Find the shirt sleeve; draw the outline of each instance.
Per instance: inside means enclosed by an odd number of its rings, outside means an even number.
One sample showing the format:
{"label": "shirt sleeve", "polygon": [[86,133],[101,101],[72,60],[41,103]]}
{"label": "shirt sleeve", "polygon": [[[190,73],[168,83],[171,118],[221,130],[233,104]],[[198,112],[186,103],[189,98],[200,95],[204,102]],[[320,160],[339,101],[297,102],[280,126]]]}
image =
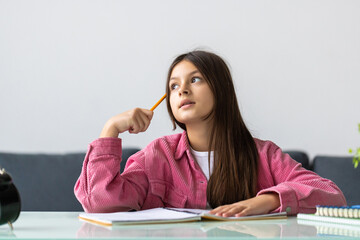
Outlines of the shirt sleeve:
{"label": "shirt sleeve", "polygon": [[75,185],[74,190],[75,195],[83,207],[86,212],[104,212],[127,211],[134,209],[139,210],[144,202],[149,184],[144,168],[144,156],[141,151],[133,155],[128,159],[126,168],[124,172],[120,175],[120,166],[122,151],[122,143],[120,138],[99,138],[90,144],[85,158],[80,176]]}
{"label": "shirt sleeve", "polygon": [[314,213],[316,209],[316,205],[326,205],[341,206],[346,205],[346,201],[344,195],[335,183],[328,179],[323,178],[311,171],[304,169],[301,164],[292,159],[288,154],[283,153],[279,147],[272,143],[267,143],[267,147],[260,151],[259,162],[260,166],[259,177],[263,181],[272,182],[273,185],[259,191],[257,195],[268,193],[278,193],[280,200],[280,207],[273,212],[287,212],[290,216],[299,213]]}

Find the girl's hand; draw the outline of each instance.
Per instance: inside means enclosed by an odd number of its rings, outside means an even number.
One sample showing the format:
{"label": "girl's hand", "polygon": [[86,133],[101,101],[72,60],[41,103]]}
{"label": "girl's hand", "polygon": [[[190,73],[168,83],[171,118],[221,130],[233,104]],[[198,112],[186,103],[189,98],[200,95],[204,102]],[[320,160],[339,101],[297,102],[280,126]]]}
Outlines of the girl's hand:
{"label": "girl's hand", "polygon": [[100,138],[107,137],[118,137],[119,133],[122,133],[129,130],[129,133],[134,133],[145,132],[149,126],[151,120],[153,116],[153,112],[146,109],[136,108],[117,115],[109,119],[105,125],[100,135]]}
{"label": "girl's hand", "polygon": [[249,199],[237,202],[232,204],[220,206],[210,211],[210,213],[218,216],[227,217],[231,217],[233,216],[238,217],[251,215],[266,214],[273,210],[277,209],[280,205],[280,201],[278,193],[266,193],[268,194],[263,194]]}

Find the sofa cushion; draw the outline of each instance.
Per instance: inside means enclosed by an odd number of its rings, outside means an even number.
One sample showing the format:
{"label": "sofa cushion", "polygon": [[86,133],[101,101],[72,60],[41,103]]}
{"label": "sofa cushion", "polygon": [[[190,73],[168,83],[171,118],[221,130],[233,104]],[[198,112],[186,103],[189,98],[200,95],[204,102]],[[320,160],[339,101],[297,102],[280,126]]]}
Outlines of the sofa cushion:
{"label": "sofa cushion", "polygon": [[[75,197],[73,191],[75,183],[80,174],[85,154],[86,153],[56,154],[27,154],[5,153],[0,153],[0,166],[6,170],[11,176],[15,185],[20,193],[22,209],[24,211],[83,211],[82,207]],[[123,171],[127,158],[139,150],[134,148],[123,148],[123,160],[121,163],[121,171]]]}
{"label": "sofa cushion", "polygon": [[352,157],[345,157],[323,156],[318,156],[314,158],[313,167],[314,171],[322,177],[332,180],[343,192],[347,201],[347,205],[358,205],[360,201],[360,192],[359,188],[360,178],[360,168],[355,169],[352,163]]}

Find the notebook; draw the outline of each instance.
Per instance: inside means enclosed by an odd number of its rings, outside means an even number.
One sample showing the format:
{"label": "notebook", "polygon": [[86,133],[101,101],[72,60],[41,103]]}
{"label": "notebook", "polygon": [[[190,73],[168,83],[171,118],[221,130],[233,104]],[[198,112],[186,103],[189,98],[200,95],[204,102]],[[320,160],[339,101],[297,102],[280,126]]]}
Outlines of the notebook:
{"label": "notebook", "polygon": [[195,209],[167,208],[155,208],[153,209],[143,210],[132,212],[99,213],[80,213],[79,218],[86,221],[106,226],[119,225],[131,224],[164,223],[185,222],[194,221],[200,221],[203,219],[223,221],[235,221],[254,220],[277,219],[282,219],[287,217],[286,212],[240,217],[220,217],[215,215],[209,214],[209,210]]}
{"label": "notebook", "polygon": [[333,223],[337,223],[355,225],[360,226],[360,218],[359,214],[360,206],[356,205],[356,206],[339,207],[331,206],[317,206],[316,209],[316,213],[314,214],[305,214],[299,213],[297,216],[298,219],[314,221]]}
{"label": "notebook", "polygon": [[315,215],[322,216],[338,217],[353,218],[360,218],[360,205],[348,206],[341,207],[331,206],[325,206],[319,205],[317,206],[316,207],[316,211]]}

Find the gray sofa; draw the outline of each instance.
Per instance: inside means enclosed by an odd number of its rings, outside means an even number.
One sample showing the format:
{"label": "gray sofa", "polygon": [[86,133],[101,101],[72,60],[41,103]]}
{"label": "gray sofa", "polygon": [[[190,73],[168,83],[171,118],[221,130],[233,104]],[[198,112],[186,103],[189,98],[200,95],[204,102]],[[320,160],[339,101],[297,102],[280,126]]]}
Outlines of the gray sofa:
{"label": "gray sofa", "polygon": [[[56,154],[26,154],[0,153],[0,166],[6,170],[11,176],[15,185],[20,193],[22,209],[24,211],[83,211],[82,207],[75,197],[73,191],[75,183],[80,174],[85,154],[86,153]],[[121,172],[123,171],[127,158],[136,152],[140,149],[132,148],[124,148],[122,155],[123,160],[120,166]]]}
{"label": "gray sofa", "polygon": [[[0,153],[0,166],[10,173],[16,186],[20,193],[23,211],[84,211],[74,196],[73,190],[75,183],[80,174],[85,154],[86,153],[56,154],[26,154]],[[349,204],[359,204],[360,198],[360,192],[357,187],[360,179],[360,169],[354,169],[351,161],[351,157],[346,158],[322,157],[316,157],[311,166],[307,154],[301,151],[286,151],[290,156],[302,164],[305,168],[315,171],[321,176],[333,180],[343,191],[347,199]],[[130,156],[139,150],[135,148],[125,148],[123,151],[123,161],[121,162],[120,171],[123,171],[126,161]]]}
{"label": "gray sofa", "polygon": [[360,205],[360,186],[359,188],[360,180],[360,167],[355,169],[352,162],[352,157],[320,156],[316,156],[313,161],[312,165],[312,169],[318,174],[323,177],[331,180],[338,185],[338,186],[343,192],[347,200],[348,205]]}

